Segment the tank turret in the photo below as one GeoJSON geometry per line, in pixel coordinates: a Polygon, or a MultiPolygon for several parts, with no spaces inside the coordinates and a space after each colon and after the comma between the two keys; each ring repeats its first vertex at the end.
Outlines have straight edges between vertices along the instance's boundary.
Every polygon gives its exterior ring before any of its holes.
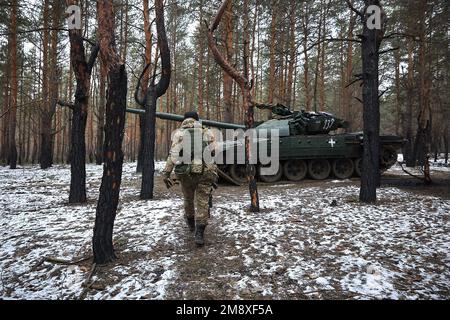
{"type": "Polygon", "coordinates": [[[289,127],[289,135],[305,135],[327,134],[341,128],[348,128],[348,122],[338,118],[328,113],[322,112],[291,111],[290,108],[281,104],[273,105],[266,105],[258,104],[257,108],[262,109],[271,110],[275,119],[275,123],[272,119],[270,124],[266,122],[257,127],[260,128],[266,128],[268,127],[273,128],[277,120],[284,120],[284,123],[287,123],[289,127]]]}

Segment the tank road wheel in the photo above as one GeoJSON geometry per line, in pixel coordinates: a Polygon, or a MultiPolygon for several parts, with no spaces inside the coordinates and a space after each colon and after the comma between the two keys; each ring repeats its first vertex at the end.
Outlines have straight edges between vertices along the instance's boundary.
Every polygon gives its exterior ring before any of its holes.
{"type": "Polygon", "coordinates": [[[331,166],[328,160],[324,159],[316,159],[314,160],[310,160],[308,164],[308,172],[311,177],[315,180],[322,180],[327,179],[331,172],[331,166]]]}
{"type": "Polygon", "coordinates": [[[231,177],[232,178],[241,184],[243,184],[247,182],[247,178],[246,169],[245,165],[231,165],[229,171],[229,173],[231,177]]]}
{"type": "Polygon", "coordinates": [[[385,171],[386,170],[392,167],[397,161],[398,155],[396,151],[393,147],[389,146],[385,146],[381,148],[380,163],[380,169],[385,171]]]}
{"type": "Polygon", "coordinates": [[[358,158],[354,160],[354,164],[355,172],[358,177],[361,177],[362,167],[362,158],[358,158]]]}
{"type": "Polygon", "coordinates": [[[303,180],[306,176],[308,169],[306,162],[303,160],[290,160],[285,163],[283,170],[284,174],[288,180],[297,182],[303,180]]]}
{"type": "Polygon", "coordinates": [[[278,172],[274,175],[261,175],[261,169],[265,167],[259,165],[258,169],[258,173],[261,181],[268,183],[274,183],[280,181],[282,177],[283,173],[282,166],[280,162],[278,172]]]}
{"type": "Polygon", "coordinates": [[[337,178],[343,180],[348,179],[353,175],[354,169],[354,165],[352,160],[347,158],[348,159],[343,158],[345,159],[337,159],[333,161],[332,168],[333,175],[337,178]]]}

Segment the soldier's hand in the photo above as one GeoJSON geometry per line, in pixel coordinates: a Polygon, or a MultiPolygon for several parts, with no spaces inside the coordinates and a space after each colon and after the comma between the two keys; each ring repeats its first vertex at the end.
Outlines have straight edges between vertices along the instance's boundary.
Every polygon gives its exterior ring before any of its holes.
{"type": "Polygon", "coordinates": [[[170,173],[168,172],[164,172],[163,175],[163,181],[165,184],[167,189],[169,189],[173,187],[174,186],[174,182],[170,177],[170,173]]]}
{"type": "Polygon", "coordinates": [[[164,178],[163,180],[165,184],[167,189],[169,189],[173,187],[174,183],[172,179],[168,178],[164,178]]]}

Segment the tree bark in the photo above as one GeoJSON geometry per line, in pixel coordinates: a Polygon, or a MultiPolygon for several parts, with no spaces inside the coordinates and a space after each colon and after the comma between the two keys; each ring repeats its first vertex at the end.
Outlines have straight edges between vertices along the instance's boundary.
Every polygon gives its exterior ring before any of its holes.
{"type": "Polygon", "coordinates": [[[394,53],[395,65],[395,104],[396,110],[395,127],[395,131],[397,135],[400,135],[401,121],[402,117],[401,96],[401,89],[400,68],[400,53],[401,52],[397,51],[394,53]]]}
{"type": "MultiPolygon", "coordinates": [[[[203,71],[204,61],[203,57],[204,53],[204,39],[200,36],[198,39],[198,95],[198,112],[200,116],[203,116],[204,100],[204,95],[203,97],[204,89],[204,78],[203,71]]],[[[200,0],[199,6],[200,14],[199,19],[200,31],[203,21],[204,7],[204,1],[200,0]]]]}
{"type": "MultiPolygon", "coordinates": [[[[296,65],[297,50],[296,41],[296,28],[297,0],[291,0],[290,3],[291,8],[290,19],[289,25],[290,25],[289,50],[288,75],[286,105],[294,107],[292,104],[293,100],[293,93],[294,73],[296,65]]],[[[271,105],[274,102],[269,102],[271,105]]]]}
{"type": "Polygon", "coordinates": [[[103,162],[103,151],[104,135],[105,113],[105,105],[106,101],[105,96],[106,94],[105,89],[105,85],[107,73],[106,67],[104,63],[100,63],[99,82],[99,102],[97,120],[96,145],[96,164],[100,166],[103,162]]]}
{"type": "MultiPolygon", "coordinates": [[[[271,8],[272,13],[271,14],[270,33],[269,38],[270,36],[269,62],[269,66],[268,89],[268,104],[274,104],[275,82],[276,84],[275,77],[275,73],[276,69],[275,62],[276,32],[278,13],[278,3],[273,0],[271,8]]],[[[268,119],[272,119],[272,112],[269,110],[267,113],[268,119]]]]}
{"type": "Polygon", "coordinates": [[[412,128],[414,90],[414,55],[413,57],[414,44],[413,39],[408,38],[407,42],[408,54],[408,73],[407,77],[406,90],[407,102],[405,116],[405,134],[406,142],[403,149],[406,165],[408,167],[415,167],[415,162],[413,154],[413,126],[412,128]]]}
{"type": "Polygon", "coordinates": [[[429,60],[427,54],[428,47],[426,39],[426,28],[427,0],[421,0],[419,10],[420,14],[419,25],[419,36],[420,40],[419,51],[419,74],[420,78],[419,101],[419,110],[417,132],[414,147],[414,159],[417,164],[425,168],[424,173],[425,183],[432,183],[429,168],[429,154],[430,150],[431,126],[430,88],[429,60]]]}
{"type": "MultiPolygon", "coordinates": [[[[379,160],[380,154],[380,121],[379,98],[379,50],[382,40],[383,34],[383,30],[374,29],[370,30],[367,24],[367,17],[364,13],[362,44],[363,84],[363,112],[364,132],[363,167],[361,179],[360,201],[366,203],[372,203],[376,202],[376,191],[379,184],[380,174],[379,160]]],[[[369,5],[376,5],[381,8],[380,0],[365,0],[365,5],[364,12],[366,12],[369,5]]]]}
{"type": "MultiPolygon", "coordinates": [[[[346,132],[351,132],[354,125],[354,122],[352,114],[353,112],[353,105],[352,101],[354,92],[354,85],[350,85],[353,77],[353,42],[348,40],[347,44],[346,63],[344,78],[345,80],[343,86],[343,109],[344,119],[349,122],[349,127],[346,132]]],[[[357,17],[356,15],[351,12],[350,13],[349,27],[348,29],[347,38],[350,40],[353,40],[354,34],[354,29],[357,17]]]]}
{"type": "Polygon", "coordinates": [[[93,240],[93,246],[94,262],[98,264],[105,264],[111,262],[116,259],[112,240],[114,223],[118,206],[122,172],[123,158],[122,145],[125,120],[127,78],[124,63],[111,67],[108,73],[109,82],[109,86],[106,108],[105,142],[104,145],[104,169],[97,206],[93,240]]]}
{"type": "MultiPolygon", "coordinates": [[[[153,35],[151,31],[151,25],[149,15],[149,9],[148,0],[143,0],[144,20],[144,30],[146,43],[145,50],[145,64],[149,66],[144,74],[142,78],[142,88],[143,92],[149,85],[150,76],[152,73],[151,59],[152,57],[152,43],[153,35]]],[[[139,139],[138,156],[136,172],[138,173],[142,173],[143,167],[143,157],[144,153],[143,148],[144,141],[143,140],[145,133],[145,127],[146,129],[145,120],[146,122],[145,115],[139,115],[139,128],[140,132],[139,139]]]]}
{"type": "Polygon", "coordinates": [[[153,199],[155,163],[155,146],[156,124],[156,113],[157,99],[164,95],[169,87],[171,76],[171,70],[170,51],[166,34],[164,15],[163,0],[155,0],[156,25],[158,40],[158,46],[161,57],[161,64],[162,74],[159,82],[155,85],[155,76],[153,76],[147,88],[145,88],[145,95],[143,99],[141,98],[142,94],[138,93],[141,89],[141,81],[150,65],[148,63],[139,80],[136,90],[135,97],[136,102],[142,106],[146,112],[141,118],[143,122],[142,141],[142,181],[141,186],[140,199],[144,200],[153,199]]]}
{"type": "MultiPolygon", "coordinates": [[[[325,60],[327,56],[326,52],[327,50],[327,42],[324,42],[321,47],[321,54],[319,58],[320,59],[319,76],[319,107],[320,111],[325,111],[326,106],[325,83],[325,60]]],[[[327,18],[329,13],[330,5],[328,1],[326,5],[322,1],[323,10],[322,29],[321,34],[324,40],[327,36],[327,18]]]]}
{"type": "MultiPolygon", "coordinates": [[[[2,121],[2,129],[1,127],[2,133],[1,138],[0,162],[8,164],[9,153],[8,148],[9,150],[9,125],[10,101],[9,97],[10,93],[10,88],[9,84],[10,80],[10,70],[9,63],[7,63],[5,66],[3,81],[3,108],[2,112],[3,116],[2,121]]],[[[9,56],[6,62],[10,62],[9,61],[10,57],[9,56]]],[[[8,40],[11,41],[11,39],[8,40]]]]}
{"type": "Polygon", "coordinates": [[[97,205],[93,239],[93,248],[94,262],[101,265],[111,262],[116,259],[112,240],[114,223],[118,206],[122,173],[123,157],[122,145],[124,133],[127,96],[127,76],[124,62],[118,53],[115,42],[115,20],[112,0],[98,0],[97,5],[99,28],[100,52],[102,60],[106,64],[108,72],[108,91],[106,106],[106,114],[104,152],[104,161],[103,174],[99,197],[97,205]]]}
{"type": "Polygon", "coordinates": [[[9,153],[9,164],[11,169],[16,169],[18,156],[16,146],[16,125],[17,107],[18,89],[17,66],[18,53],[17,52],[17,0],[13,0],[11,7],[11,18],[10,22],[11,32],[10,60],[11,64],[11,98],[9,116],[9,145],[8,149],[9,153]]]}
{"type": "Polygon", "coordinates": [[[40,144],[39,162],[42,170],[51,167],[52,163],[52,152],[51,119],[49,92],[49,41],[49,0],[44,0],[43,27],[43,59],[42,82],[42,100],[41,121],[40,144]]]}
{"type": "Polygon", "coordinates": [[[309,57],[308,48],[309,26],[309,19],[308,4],[305,2],[302,6],[302,16],[303,38],[304,60],[304,80],[303,78],[304,85],[305,105],[307,111],[311,111],[311,100],[312,100],[310,87],[309,70],[309,57]]]}
{"type": "MultiPolygon", "coordinates": [[[[249,129],[254,127],[254,103],[251,96],[252,82],[248,80],[249,70],[249,33],[245,31],[249,31],[248,12],[248,0],[244,0],[244,74],[240,73],[231,65],[230,61],[226,60],[217,48],[216,41],[214,34],[218,27],[230,0],[224,0],[215,17],[208,29],[208,44],[217,64],[227,73],[232,77],[239,86],[242,93],[243,107],[246,112],[246,128],[249,129]]],[[[247,177],[249,185],[250,197],[251,201],[250,208],[250,212],[258,212],[260,211],[258,190],[255,176],[256,172],[255,167],[250,165],[249,161],[251,153],[251,145],[247,136],[245,145],[246,153],[246,157],[247,177]]]]}
{"type": "MultiPolygon", "coordinates": [[[[71,132],[71,150],[70,154],[71,176],[69,203],[86,203],[86,147],[85,136],[90,90],[90,77],[99,49],[98,45],[93,48],[88,62],[85,55],[85,49],[82,37],[81,30],[69,30],[71,64],[76,78],[76,84],[75,101],[73,105],[61,102],[58,104],[67,106],[72,109],[71,132]]],[[[70,0],[69,3],[75,3],[70,0]]]]}
{"type": "MultiPolygon", "coordinates": [[[[224,35],[225,41],[225,50],[226,56],[228,61],[230,61],[234,55],[233,40],[233,2],[229,1],[226,11],[224,15],[225,21],[224,35]]],[[[224,72],[223,75],[223,105],[224,103],[223,118],[224,122],[233,122],[232,108],[233,110],[232,102],[233,80],[228,73],[224,72]]]]}

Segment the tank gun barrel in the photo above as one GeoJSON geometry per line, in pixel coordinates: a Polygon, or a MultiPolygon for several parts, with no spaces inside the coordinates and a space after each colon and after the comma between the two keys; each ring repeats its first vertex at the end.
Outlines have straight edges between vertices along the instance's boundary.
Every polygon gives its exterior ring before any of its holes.
{"type": "MultiPolygon", "coordinates": [[[[245,130],[246,127],[243,125],[234,124],[230,123],[218,122],[219,121],[206,120],[200,119],[200,122],[205,126],[217,128],[222,129],[230,129],[237,130],[241,129],[245,130]]],[[[174,121],[178,122],[182,122],[184,121],[184,117],[180,115],[173,114],[160,112],[156,112],[156,117],[160,119],[174,121]]],[[[125,110],[129,113],[136,114],[145,114],[145,110],[142,109],[128,108],[125,110]]]]}

